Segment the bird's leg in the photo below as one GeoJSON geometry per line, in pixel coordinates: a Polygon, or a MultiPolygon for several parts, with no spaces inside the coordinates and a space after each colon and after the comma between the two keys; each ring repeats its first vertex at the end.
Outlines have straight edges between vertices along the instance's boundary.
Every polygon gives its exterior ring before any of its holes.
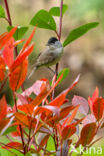
{"type": "Polygon", "coordinates": [[[55,72],[52,68],[48,67],[47,68],[55,74],[55,72]]]}

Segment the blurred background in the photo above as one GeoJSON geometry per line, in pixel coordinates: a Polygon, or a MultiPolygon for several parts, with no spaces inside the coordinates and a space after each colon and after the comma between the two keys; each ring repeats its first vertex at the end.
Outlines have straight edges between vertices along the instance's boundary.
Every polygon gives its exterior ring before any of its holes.
{"type": "MultiPolygon", "coordinates": [[[[69,32],[74,29],[81,25],[91,22],[99,21],[100,25],[96,28],[91,30],[86,34],[82,37],[73,42],[64,49],[64,53],[62,58],[59,64],[59,72],[64,68],[69,68],[70,72],[67,78],[63,82],[60,86],[58,86],[56,94],[69,86],[80,72],[81,76],[80,80],[78,84],[69,96],[71,99],[74,94],[84,96],[86,99],[89,96],[91,96],[97,85],[100,90],[100,95],[104,95],[104,0],[89,0],[85,1],[81,0],[64,0],[64,3],[68,5],[69,7],[63,18],[62,41],[66,38],[69,32]]],[[[28,37],[31,32],[33,28],[31,25],[29,25],[30,21],[37,11],[44,9],[49,10],[51,7],[60,5],[60,0],[8,0],[9,5],[13,24],[14,25],[29,26],[29,30],[25,35],[24,38],[28,38],[28,37]]],[[[35,33],[34,39],[35,43],[35,47],[34,51],[29,58],[29,69],[28,74],[32,71],[32,64],[34,64],[36,57],[45,47],[48,38],[55,35],[54,32],[48,30],[42,29],[37,28],[36,35],[35,33]]],[[[53,74],[48,68],[43,67],[37,70],[29,81],[25,80],[25,88],[31,86],[36,80],[41,78],[46,77],[51,81],[53,74]]],[[[6,31],[8,24],[4,19],[0,19],[0,34],[6,31]]],[[[0,5],[4,6],[3,0],[0,0],[0,5]]],[[[57,23],[57,28],[59,24],[59,19],[55,18],[57,23]]],[[[4,92],[8,89],[5,88],[4,92]]],[[[52,68],[55,69],[54,65],[52,68]]]]}

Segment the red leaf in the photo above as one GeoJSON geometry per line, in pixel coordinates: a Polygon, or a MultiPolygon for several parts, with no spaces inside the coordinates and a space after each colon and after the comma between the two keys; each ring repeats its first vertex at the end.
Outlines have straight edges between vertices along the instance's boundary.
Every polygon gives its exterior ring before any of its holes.
{"type": "Polygon", "coordinates": [[[45,146],[46,145],[50,135],[46,135],[41,141],[39,145],[38,152],[42,149],[41,148],[45,146]]]}
{"type": "Polygon", "coordinates": [[[61,134],[62,138],[62,139],[66,140],[67,139],[73,135],[76,131],[76,127],[70,125],[66,125],[68,126],[64,127],[62,131],[62,136],[61,134]]]}
{"type": "Polygon", "coordinates": [[[23,104],[25,105],[20,105],[19,104],[18,109],[26,113],[27,114],[33,115],[32,114],[34,109],[34,105],[30,104],[23,104]]]}
{"type": "Polygon", "coordinates": [[[49,105],[54,106],[60,107],[64,102],[67,94],[68,94],[68,91],[69,93],[78,82],[79,80],[79,74],[78,77],[76,79],[69,88],[65,90],[57,97],[52,101],[49,103],[49,105]]]}
{"type": "Polygon", "coordinates": [[[3,119],[0,123],[0,132],[4,129],[7,124],[9,123],[10,119],[3,119]]]}
{"type": "Polygon", "coordinates": [[[93,113],[97,121],[98,121],[103,117],[104,109],[104,99],[102,98],[97,98],[93,104],[92,107],[93,113]]]}
{"type": "Polygon", "coordinates": [[[16,112],[15,114],[14,112],[14,115],[18,123],[23,125],[29,128],[35,128],[37,121],[36,119],[24,114],[20,112],[16,112]]]}
{"type": "Polygon", "coordinates": [[[2,57],[0,55],[0,81],[3,81],[5,76],[5,63],[2,57]]]}
{"type": "Polygon", "coordinates": [[[72,105],[74,105],[75,106],[80,104],[79,110],[78,111],[83,114],[86,115],[87,115],[87,114],[89,110],[89,108],[87,100],[85,98],[78,96],[74,96],[74,98],[72,100],[72,105]]]}
{"type": "Polygon", "coordinates": [[[34,113],[34,117],[35,116],[38,114],[45,112],[47,116],[48,115],[51,113],[51,112],[58,116],[59,116],[60,111],[58,107],[54,106],[50,106],[46,105],[47,106],[42,106],[37,108],[34,113]]]}
{"type": "Polygon", "coordinates": [[[18,55],[18,56],[11,66],[10,69],[10,71],[12,71],[21,64],[32,51],[33,51],[34,45],[33,44],[27,48],[23,53],[18,55]]]}
{"type": "Polygon", "coordinates": [[[14,60],[14,41],[13,36],[7,43],[4,48],[3,52],[3,56],[5,63],[8,67],[10,67],[14,60]]]}
{"type": "Polygon", "coordinates": [[[24,51],[31,41],[33,37],[36,30],[36,28],[35,26],[31,34],[26,42],[23,47],[21,51],[21,53],[24,51]]]}
{"type": "Polygon", "coordinates": [[[2,34],[0,37],[0,49],[9,41],[15,32],[17,28],[17,26],[13,28],[10,32],[2,34]]]}
{"type": "Polygon", "coordinates": [[[88,98],[88,102],[91,109],[92,112],[92,106],[95,101],[98,97],[99,95],[99,91],[97,87],[96,88],[92,96],[92,98],[90,97],[88,98]]]}
{"type": "Polygon", "coordinates": [[[4,96],[0,99],[0,122],[4,119],[7,113],[7,103],[4,96]]]}
{"type": "Polygon", "coordinates": [[[86,116],[82,123],[84,127],[87,123],[88,124],[94,122],[96,122],[96,119],[94,115],[92,114],[90,114],[86,116]]]}
{"type": "Polygon", "coordinates": [[[79,105],[77,105],[69,118],[68,116],[64,121],[62,125],[62,128],[66,127],[64,126],[66,125],[70,125],[70,124],[73,120],[77,113],[79,108],[79,105]]]}
{"type": "Polygon", "coordinates": [[[15,148],[18,149],[23,149],[23,147],[21,143],[17,142],[11,142],[9,143],[4,146],[2,146],[2,148],[9,149],[15,148]]]}
{"type": "Polygon", "coordinates": [[[91,123],[86,125],[82,128],[80,138],[78,142],[77,143],[76,147],[80,146],[78,145],[81,144],[84,146],[88,145],[89,144],[90,144],[94,137],[96,132],[96,127],[97,129],[96,123],[91,123]]]}
{"type": "Polygon", "coordinates": [[[31,93],[33,93],[37,95],[39,95],[47,84],[47,88],[48,86],[50,90],[49,82],[48,79],[44,81],[42,80],[38,80],[29,88],[25,90],[22,94],[22,95],[27,96],[31,95],[31,93]]]}
{"type": "Polygon", "coordinates": [[[14,91],[16,91],[18,88],[19,90],[19,88],[22,84],[24,81],[26,77],[28,64],[28,60],[26,58],[20,65],[16,67],[14,71],[10,72],[9,76],[10,82],[10,88],[14,91]]]}

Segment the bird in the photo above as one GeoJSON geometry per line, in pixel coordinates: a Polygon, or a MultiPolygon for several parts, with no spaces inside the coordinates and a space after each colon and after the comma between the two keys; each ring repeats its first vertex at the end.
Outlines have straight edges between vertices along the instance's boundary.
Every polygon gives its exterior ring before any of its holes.
{"type": "Polygon", "coordinates": [[[46,49],[38,55],[38,56],[36,60],[36,62],[33,66],[33,70],[32,71],[28,77],[28,79],[33,75],[34,71],[38,69],[40,67],[45,66],[49,67],[58,63],[63,53],[63,46],[59,40],[55,37],[51,37],[51,39],[50,37],[46,45],[46,49]]]}

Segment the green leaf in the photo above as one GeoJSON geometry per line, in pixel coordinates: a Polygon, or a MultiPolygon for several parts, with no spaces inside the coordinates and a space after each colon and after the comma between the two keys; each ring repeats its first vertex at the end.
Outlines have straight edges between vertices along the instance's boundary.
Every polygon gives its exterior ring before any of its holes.
{"type": "MultiPolygon", "coordinates": [[[[19,25],[14,35],[13,36],[15,40],[20,40],[24,35],[27,31],[28,29],[28,27],[20,26],[19,25]]],[[[7,29],[9,31],[15,26],[8,26],[7,29]]]]}
{"type": "Polygon", "coordinates": [[[35,14],[35,15],[32,19],[30,23],[32,25],[36,26],[37,24],[37,27],[42,28],[53,30],[55,31],[56,29],[56,24],[54,19],[50,14],[48,11],[41,9],[43,10],[41,10],[35,14]]]}
{"type": "Polygon", "coordinates": [[[26,156],[31,156],[33,155],[29,152],[24,155],[26,156]]]}
{"type": "MultiPolygon", "coordinates": [[[[50,9],[49,12],[52,16],[60,16],[60,8],[58,7],[54,7],[50,9]]],[[[68,7],[65,3],[63,6],[62,13],[63,16],[66,11],[67,11],[68,7]]]]}
{"type": "Polygon", "coordinates": [[[64,47],[70,43],[83,35],[89,31],[87,30],[89,30],[98,26],[100,24],[97,22],[91,22],[93,23],[89,23],[81,26],[71,31],[68,36],[65,40],[63,44],[64,47]]]}
{"type": "Polygon", "coordinates": [[[9,133],[18,131],[16,130],[16,126],[11,126],[13,127],[8,127],[4,133],[3,134],[3,135],[7,135],[9,133]]]}
{"type": "Polygon", "coordinates": [[[5,13],[4,9],[0,4],[0,18],[5,18],[5,13]]]}
{"type": "Polygon", "coordinates": [[[58,75],[57,80],[61,75],[62,73],[63,75],[63,76],[60,82],[59,83],[59,84],[68,76],[69,72],[69,68],[64,68],[58,75]]]}

